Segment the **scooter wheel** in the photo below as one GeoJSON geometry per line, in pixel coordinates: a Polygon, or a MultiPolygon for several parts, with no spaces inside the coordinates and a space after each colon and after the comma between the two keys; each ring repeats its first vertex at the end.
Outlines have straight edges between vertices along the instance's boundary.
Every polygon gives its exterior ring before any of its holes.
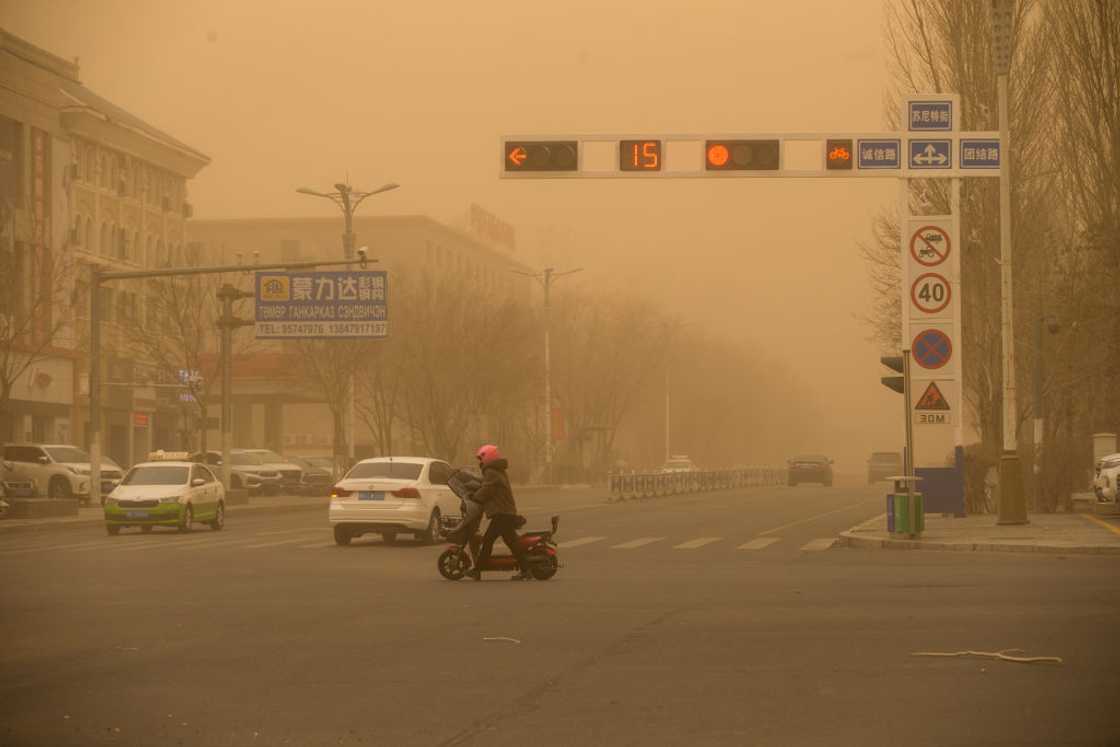
{"type": "Polygon", "coordinates": [[[471,564],[469,558],[460,550],[456,548],[447,548],[439,557],[437,561],[437,567],[441,576],[448,580],[457,581],[464,577],[471,564]]]}
{"type": "Polygon", "coordinates": [[[546,556],[542,558],[534,558],[530,568],[530,573],[535,579],[543,581],[548,580],[554,576],[559,568],[556,556],[546,556]]]}

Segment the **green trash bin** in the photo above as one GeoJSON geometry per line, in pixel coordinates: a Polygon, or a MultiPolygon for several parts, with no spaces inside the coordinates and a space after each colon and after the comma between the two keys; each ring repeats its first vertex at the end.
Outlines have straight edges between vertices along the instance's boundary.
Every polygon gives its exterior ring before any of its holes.
{"type": "Polygon", "coordinates": [[[924,530],[924,507],[922,494],[917,492],[911,493],[891,493],[893,508],[893,535],[917,538],[924,530]]]}

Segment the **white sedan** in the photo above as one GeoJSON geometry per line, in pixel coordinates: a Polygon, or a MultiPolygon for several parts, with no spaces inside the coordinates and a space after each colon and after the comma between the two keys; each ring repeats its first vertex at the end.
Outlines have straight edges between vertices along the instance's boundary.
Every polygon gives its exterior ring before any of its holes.
{"type": "Polygon", "coordinates": [[[460,501],[446,485],[454,470],[445,462],[436,459],[416,457],[379,457],[359,461],[332,489],[330,495],[329,518],[337,545],[347,545],[355,537],[368,533],[379,533],[386,543],[394,542],[399,533],[411,533],[423,542],[434,543],[439,541],[442,517],[451,520],[460,515],[460,501]]]}

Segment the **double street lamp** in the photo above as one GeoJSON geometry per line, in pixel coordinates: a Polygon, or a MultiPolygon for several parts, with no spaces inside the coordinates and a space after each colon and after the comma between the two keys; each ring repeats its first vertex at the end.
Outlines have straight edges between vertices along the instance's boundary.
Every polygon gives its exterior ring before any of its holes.
{"type": "MultiPolygon", "coordinates": [[[[371,191],[356,190],[347,183],[335,183],[333,192],[326,192],[304,186],[296,189],[297,193],[329,199],[337,205],[343,213],[345,229],[342,237],[345,260],[353,260],[355,252],[355,235],[353,231],[353,213],[366,198],[397,189],[400,185],[394,182],[389,182],[371,191]]],[[[354,463],[355,453],[354,433],[355,411],[355,391],[354,378],[351,374],[348,386],[347,421],[346,425],[347,457],[350,463],[354,463]]]]}

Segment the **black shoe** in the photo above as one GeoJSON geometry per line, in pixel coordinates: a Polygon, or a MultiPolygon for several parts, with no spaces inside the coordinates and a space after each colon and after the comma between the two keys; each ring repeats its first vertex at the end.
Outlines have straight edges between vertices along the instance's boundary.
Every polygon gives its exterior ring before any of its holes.
{"type": "Polygon", "coordinates": [[[531,575],[524,572],[513,575],[510,580],[515,581],[520,581],[531,580],[531,575]]]}
{"type": "Polygon", "coordinates": [[[476,581],[481,581],[481,572],[476,568],[474,568],[466,571],[465,575],[470,578],[476,581]]]}

